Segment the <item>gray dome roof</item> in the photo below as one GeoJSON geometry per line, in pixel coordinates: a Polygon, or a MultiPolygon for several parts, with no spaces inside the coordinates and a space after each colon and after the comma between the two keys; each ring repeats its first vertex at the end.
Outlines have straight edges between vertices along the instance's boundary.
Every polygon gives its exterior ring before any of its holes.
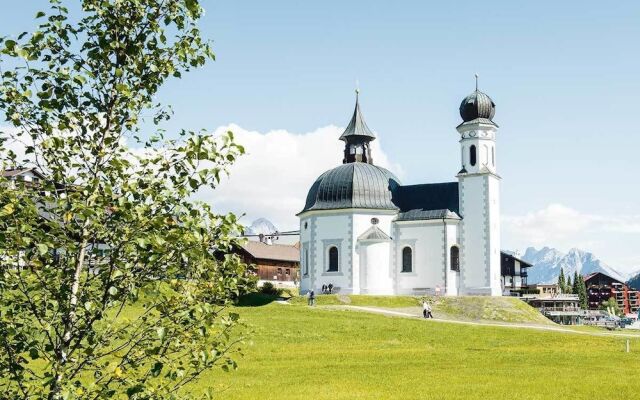
{"type": "Polygon", "coordinates": [[[302,211],[353,208],[384,209],[397,210],[398,208],[392,201],[392,193],[400,184],[398,178],[389,171],[385,169],[371,164],[359,162],[354,162],[341,165],[322,174],[314,183],[308,193],[305,206],[302,211]]]}
{"type": "Polygon", "coordinates": [[[495,104],[489,96],[477,90],[464,98],[459,109],[462,119],[466,122],[481,118],[491,121],[495,114],[495,104]]]}

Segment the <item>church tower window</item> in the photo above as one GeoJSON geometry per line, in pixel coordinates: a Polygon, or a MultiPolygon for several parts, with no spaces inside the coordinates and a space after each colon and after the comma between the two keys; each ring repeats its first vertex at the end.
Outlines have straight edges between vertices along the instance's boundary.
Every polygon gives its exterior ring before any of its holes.
{"type": "Polygon", "coordinates": [[[339,257],[338,251],[337,247],[334,246],[330,247],[328,254],[329,260],[328,272],[334,272],[338,271],[339,257]]]}
{"type": "Polygon", "coordinates": [[[471,145],[470,148],[470,162],[471,166],[475,166],[477,161],[477,154],[476,147],[475,145],[471,145]]]}
{"type": "Polygon", "coordinates": [[[413,259],[412,255],[412,251],[411,247],[404,247],[402,251],[402,272],[412,272],[412,263],[413,259]]]}
{"type": "Polygon", "coordinates": [[[450,250],[450,267],[452,271],[460,271],[459,249],[459,247],[457,246],[452,246],[450,250]]]}

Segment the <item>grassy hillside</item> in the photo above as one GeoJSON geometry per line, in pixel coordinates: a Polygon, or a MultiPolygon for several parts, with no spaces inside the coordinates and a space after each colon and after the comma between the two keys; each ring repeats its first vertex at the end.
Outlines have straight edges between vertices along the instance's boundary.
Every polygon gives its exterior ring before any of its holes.
{"type": "Polygon", "coordinates": [[[265,306],[238,308],[240,314],[254,331],[251,345],[246,350],[238,371],[227,373],[217,371],[208,373],[201,382],[223,391],[219,398],[232,399],[532,399],[590,399],[605,390],[621,398],[631,398],[637,395],[636,384],[640,378],[640,369],[632,367],[640,362],[640,339],[632,339],[632,353],[624,353],[624,339],[598,337],[508,328],[436,323],[417,319],[387,317],[345,310],[274,304],[265,306]]]}
{"type": "Polygon", "coordinates": [[[640,369],[633,366],[640,364],[640,338],[631,340],[632,353],[623,352],[625,339],[508,328],[438,323],[419,319],[397,318],[332,308],[314,308],[273,303],[265,306],[237,308],[240,314],[253,330],[252,345],[247,348],[239,370],[231,373],[211,372],[204,376],[200,384],[223,390],[220,396],[226,399],[554,399],[562,398],[594,399],[605,390],[619,398],[632,398],[636,396],[640,369]]]}
{"type": "MultiPolygon", "coordinates": [[[[426,298],[432,305],[435,318],[460,320],[479,321],[508,322],[544,324],[553,324],[536,310],[517,298],[480,296],[452,297],[444,297],[382,296],[346,295],[319,295],[317,299],[317,306],[351,305],[398,309],[418,315],[421,313],[421,301],[426,298]]],[[[306,304],[306,297],[294,297],[289,302],[297,305],[306,304]]]]}

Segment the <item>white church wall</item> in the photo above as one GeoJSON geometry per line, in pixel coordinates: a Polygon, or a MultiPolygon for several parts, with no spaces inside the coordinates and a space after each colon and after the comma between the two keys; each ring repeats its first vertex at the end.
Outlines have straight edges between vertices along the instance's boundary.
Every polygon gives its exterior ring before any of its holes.
{"type": "MultiPolygon", "coordinates": [[[[354,271],[353,276],[353,286],[352,291],[354,294],[363,293],[370,293],[370,287],[366,285],[367,271],[363,267],[368,264],[360,259],[362,254],[358,241],[358,237],[371,227],[373,218],[378,219],[377,227],[391,237],[392,235],[391,229],[392,221],[396,217],[396,212],[372,210],[360,211],[354,210],[353,217],[353,241],[356,245],[352,248],[352,255],[354,271]]],[[[391,257],[390,251],[387,251],[386,255],[379,255],[385,263],[383,267],[376,266],[376,274],[385,275],[389,281],[386,286],[390,289],[393,288],[392,276],[391,257]]]]}
{"type": "Polygon", "coordinates": [[[351,236],[351,215],[347,213],[338,213],[330,214],[322,213],[314,217],[314,235],[313,242],[315,249],[312,264],[312,274],[310,284],[319,294],[321,286],[331,284],[340,290],[350,291],[352,285],[351,281],[352,275],[351,261],[352,263],[351,250],[352,245],[351,236]],[[338,271],[328,271],[329,267],[329,260],[328,256],[329,250],[333,246],[338,247],[338,271]]]}
{"type": "Polygon", "coordinates": [[[461,279],[460,286],[462,293],[477,294],[484,288],[488,287],[487,268],[485,261],[486,240],[484,219],[485,215],[485,178],[481,176],[464,177],[460,181],[460,190],[461,200],[460,205],[463,218],[462,224],[461,279]]]}
{"type": "Polygon", "coordinates": [[[487,200],[488,216],[487,220],[489,236],[488,235],[487,252],[489,253],[490,277],[491,296],[497,296],[501,294],[500,275],[501,277],[501,266],[500,251],[501,247],[500,224],[500,203],[499,201],[500,179],[492,175],[486,176],[487,182],[487,200]]]}
{"type": "Polygon", "coordinates": [[[360,242],[358,248],[360,267],[360,293],[365,294],[390,295],[394,294],[390,272],[389,258],[390,254],[390,242],[386,242],[366,243],[360,242]]]}
{"type": "Polygon", "coordinates": [[[311,248],[312,244],[311,239],[311,226],[312,218],[300,218],[300,265],[301,269],[300,278],[300,293],[306,293],[310,288],[310,281],[311,257],[311,248]]]}
{"type": "Polygon", "coordinates": [[[458,241],[458,227],[459,221],[448,221],[446,226],[447,232],[446,236],[447,240],[446,249],[442,249],[447,253],[443,254],[446,258],[446,265],[445,269],[446,273],[445,285],[446,289],[444,294],[450,296],[458,295],[459,291],[459,285],[460,281],[459,277],[460,273],[459,271],[453,271],[451,268],[451,249],[454,245],[460,247],[458,241]]]}
{"type": "Polygon", "coordinates": [[[418,294],[426,292],[432,293],[438,288],[444,292],[444,268],[443,247],[444,233],[442,220],[434,220],[432,221],[417,221],[395,222],[395,231],[394,242],[395,246],[394,267],[397,279],[396,288],[396,294],[418,294]],[[412,272],[402,272],[402,249],[406,246],[411,247],[413,252],[413,267],[412,272]]]}

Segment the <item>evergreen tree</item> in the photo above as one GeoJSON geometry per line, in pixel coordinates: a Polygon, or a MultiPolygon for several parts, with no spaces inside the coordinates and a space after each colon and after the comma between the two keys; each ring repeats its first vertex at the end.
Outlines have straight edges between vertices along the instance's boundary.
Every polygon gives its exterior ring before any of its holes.
{"type": "Polygon", "coordinates": [[[561,268],[557,283],[560,291],[563,293],[565,292],[566,284],[566,282],[564,272],[562,268],[561,268]]]}
{"type": "Polygon", "coordinates": [[[564,293],[565,293],[569,294],[572,293],[572,283],[571,276],[569,276],[568,275],[567,280],[565,287],[564,293]]]}
{"type": "Polygon", "coordinates": [[[572,289],[572,293],[575,294],[579,295],[580,293],[580,287],[579,280],[580,278],[578,273],[576,269],[574,275],[572,289]]]}
{"type": "Polygon", "coordinates": [[[580,305],[581,308],[586,309],[588,308],[588,298],[586,286],[584,279],[581,275],[579,278],[579,284],[578,293],[579,297],[580,305]]]}

